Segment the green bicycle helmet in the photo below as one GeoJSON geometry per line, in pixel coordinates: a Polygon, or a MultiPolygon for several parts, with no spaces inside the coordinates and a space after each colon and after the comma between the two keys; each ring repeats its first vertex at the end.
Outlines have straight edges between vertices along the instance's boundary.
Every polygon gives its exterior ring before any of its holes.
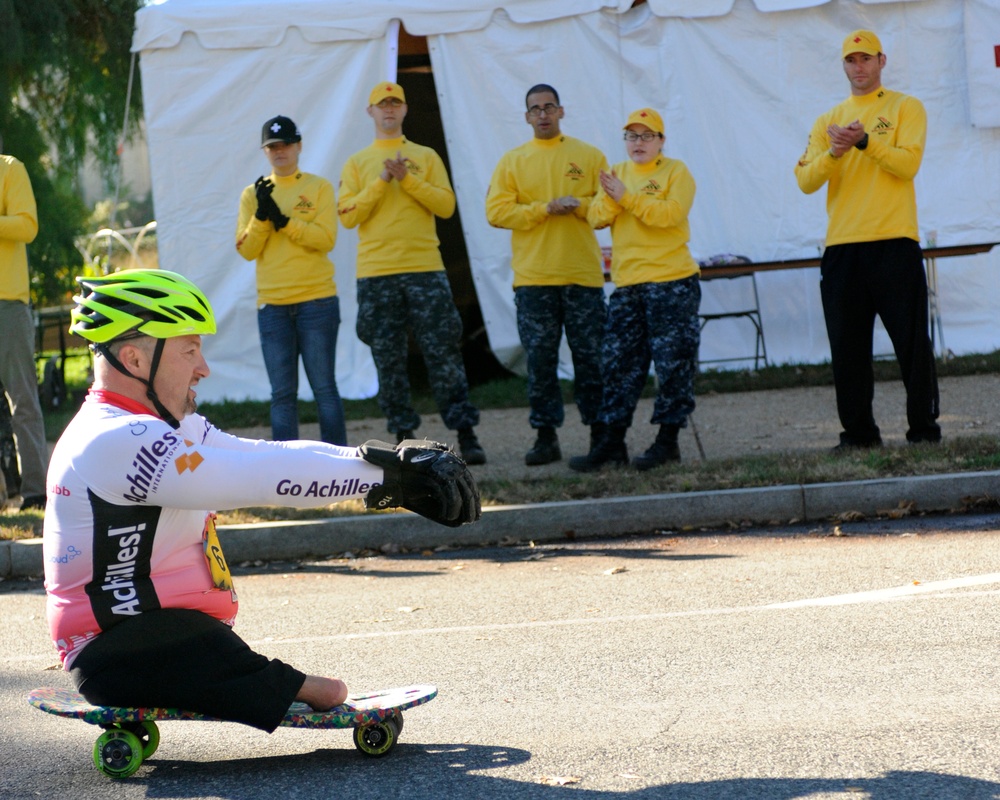
{"type": "Polygon", "coordinates": [[[163,353],[166,339],[191,334],[215,334],[216,325],[211,305],[200,289],[182,275],[164,270],[139,269],[124,271],[101,277],[76,277],[83,291],[72,299],[78,304],[72,309],[70,331],[89,341],[91,349],[105,358],[118,372],[145,385],[146,395],[160,416],[175,429],[179,427],[179,421],[161,402],[154,388],[154,382],[163,353]],[[130,339],[143,334],[156,340],[147,378],[131,373],[121,362],[109,346],[116,340],[130,339]]]}
{"type": "Polygon", "coordinates": [[[132,331],[159,339],[194,334],[215,334],[216,326],[213,310],[208,300],[198,287],[184,276],[170,271],[154,269],[135,269],[100,277],[76,277],[83,290],[73,298],[77,304],[72,311],[70,331],[95,344],[106,344],[132,331]]]}

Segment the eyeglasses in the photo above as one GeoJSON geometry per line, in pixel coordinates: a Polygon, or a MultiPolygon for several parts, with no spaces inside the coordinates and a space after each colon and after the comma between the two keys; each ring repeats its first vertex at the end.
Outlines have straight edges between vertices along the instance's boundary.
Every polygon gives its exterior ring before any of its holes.
{"type": "Polygon", "coordinates": [[[549,103],[542,106],[532,106],[527,111],[527,115],[530,117],[535,118],[539,116],[544,112],[547,116],[551,116],[561,107],[555,104],[549,103]]]}
{"type": "Polygon", "coordinates": [[[633,131],[628,131],[624,133],[624,140],[628,142],[635,142],[640,139],[644,142],[650,142],[662,135],[651,131],[647,131],[640,134],[633,131]]]}
{"type": "Polygon", "coordinates": [[[404,103],[399,98],[391,97],[383,100],[376,104],[377,107],[381,109],[394,108],[400,108],[404,103]]]}

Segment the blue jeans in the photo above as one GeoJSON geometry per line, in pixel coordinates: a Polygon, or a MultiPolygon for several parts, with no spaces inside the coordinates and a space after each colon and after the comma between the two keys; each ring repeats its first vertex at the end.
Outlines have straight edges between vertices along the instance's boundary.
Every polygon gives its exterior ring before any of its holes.
{"type": "Polygon", "coordinates": [[[342,401],[337,388],[335,371],[337,338],[340,321],[339,297],[334,296],[300,303],[285,305],[265,305],[258,309],[258,324],[264,361],[271,386],[271,415],[272,437],[275,441],[298,440],[298,364],[300,356],[318,408],[321,440],[331,444],[346,445],[347,439],[342,401]]]}

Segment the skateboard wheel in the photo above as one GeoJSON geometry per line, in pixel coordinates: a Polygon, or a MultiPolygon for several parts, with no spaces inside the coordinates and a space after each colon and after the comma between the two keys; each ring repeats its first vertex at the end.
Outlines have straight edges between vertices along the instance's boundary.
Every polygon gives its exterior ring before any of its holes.
{"type": "Polygon", "coordinates": [[[142,758],[144,761],[150,758],[157,750],[160,742],[160,733],[154,720],[144,720],[139,722],[120,723],[119,727],[132,733],[139,739],[142,747],[142,758]]]}
{"type": "Polygon", "coordinates": [[[394,747],[398,739],[400,729],[394,718],[389,718],[381,722],[367,726],[361,726],[354,729],[354,743],[358,750],[370,757],[380,758],[388,754],[394,747]]]}
{"type": "Polygon", "coordinates": [[[138,770],[143,760],[143,745],[139,738],[132,732],[122,729],[108,730],[99,736],[94,746],[93,757],[95,767],[104,774],[114,778],[125,778],[130,776],[138,770]]]}

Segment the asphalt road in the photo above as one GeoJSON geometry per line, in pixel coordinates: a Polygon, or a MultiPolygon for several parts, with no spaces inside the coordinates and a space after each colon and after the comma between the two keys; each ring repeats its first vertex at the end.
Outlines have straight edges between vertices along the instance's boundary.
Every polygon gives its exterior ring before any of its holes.
{"type": "Polygon", "coordinates": [[[280,730],[271,736],[230,723],[163,723],[160,750],[134,777],[113,784],[89,763],[97,728],[35,712],[22,699],[35,685],[70,685],[47,640],[40,583],[0,583],[0,798],[272,798],[276,797],[483,798],[674,798],[875,798],[1000,798],[998,593],[1000,589],[1000,516],[994,515],[659,536],[511,548],[485,548],[352,560],[261,566],[237,577],[242,607],[238,630],[261,650],[307,669],[340,675],[356,691],[412,683],[436,683],[440,697],[408,713],[400,744],[386,760],[371,760],[356,754],[348,732],[280,730]]]}

